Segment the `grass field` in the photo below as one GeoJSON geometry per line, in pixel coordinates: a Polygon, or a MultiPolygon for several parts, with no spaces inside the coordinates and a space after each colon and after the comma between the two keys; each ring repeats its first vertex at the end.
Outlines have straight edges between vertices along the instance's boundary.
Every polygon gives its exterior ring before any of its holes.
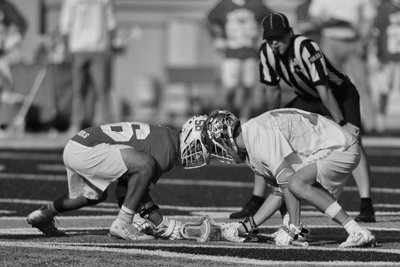
{"type": "MultiPolygon", "coordinates": [[[[398,266],[400,261],[400,146],[396,146],[396,141],[382,142],[367,142],[367,153],[371,164],[372,178],[372,196],[377,216],[378,223],[363,224],[376,235],[379,245],[375,248],[352,249],[340,250],[337,246],[347,238],[346,232],[305,202],[303,206],[303,221],[311,227],[310,248],[280,247],[267,243],[251,242],[240,244],[221,242],[200,243],[186,240],[178,241],[168,241],[158,240],[134,243],[107,237],[108,228],[119,211],[112,193],[115,185],[111,185],[109,197],[107,201],[96,206],[64,214],[58,217],[59,227],[67,232],[69,236],[60,238],[48,238],[25,222],[27,214],[66,192],[67,186],[64,168],[62,164],[62,147],[42,145],[15,147],[11,141],[7,144],[0,143],[0,198],[0,266],[257,266],[398,266]]],[[[184,170],[177,168],[166,174],[152,190],[151,194],[165,214],[183,222],[195,221],[206,214],[221,222],[232,222],[228,218],[231,212],[239,210],[252,193],[252,171],[244,166],[229,166],[212,162],[211,166],[195,170],[184,170]]],[[[357,189],[352,178],[345,189],[339,202],[353,216],[358,215],[359,201],[357,189]]],[[[280,226],[280,216],[276,215],[260,227],[262,233],[270,233],[280,226]]]]}

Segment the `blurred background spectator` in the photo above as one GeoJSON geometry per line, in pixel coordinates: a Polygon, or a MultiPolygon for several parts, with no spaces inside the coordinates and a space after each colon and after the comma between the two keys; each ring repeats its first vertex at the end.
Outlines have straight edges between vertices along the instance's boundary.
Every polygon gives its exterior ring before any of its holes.
{"type": "Polygon", "coordinates": [[[89,126],[110,123],[114,121],[112,112],[110,88],[111,71],[112,41],[116,31],[117,25],[111,0],[64,0],[61,11],[60,20],[60,34],[65,37],[67,52],[71,54],[72,70],[72,85],[73,91],[71,124],[68,131],[68,135],[74,135],[81,129],[89,126]],[[92,85],[95,93],[94,98],[88,87],[89,81],[92,85]]]}
{"type": "MultiPolygon", "coordinates": [[[[15,64],[21,60],[21,55],[20,50],[22,41],[25,35],[28,25],[25,18],[16,6],[10,1],[4,0],[0,0],[0,104],[5,103],[11,105],[22,102],[24,97],[24,96],[18,93],[13,90],[14,80],[11,71],[11,65],[15,64]]],[[[4,125],[2,126],[6,127],[9,125],[4,125]]]]}
{"type": "Polygon", "coordinates": [[[240,117],[242,121],[246,121],[252,116],[251,112],[254,105],[254,91],[260,88],[258,66],[258,59],[259,49],[261,42],[261,22],[264,17],[272,12],[261,0],[221,0],[212,8],[207,17],[208,21],[207,25],[213,40],[214,45],[217,50],[225,55],[221,63],[221,79],[222,85],[220,89],[220,96],[215,103],[215,107],[221,109],[226,109],[231,111],[240,117]]]}
{"type": "MultiPolygon", "coordinates": [[[[313,0],[305,0],[303,3],[299,4],[296,10],[297,21],[301,24],[305,23],[309,23],[310,19],[309,8],[312,1],[313,0]]],[[[319,44],[320,44],[321,32],[320,28],[314,27],[308,27],[310,28],[306,28],[300,33],[303,35],[313,40],[319,44]]]]}
{"type": "Polygon", "coordinates": [[[366,61],[368,43],[371,37],[371,32],[376,14],[376,8],[372,0],[354,0],[350,1],[344,0],[333,1],[319,0],[311,0],[309,8],[309,21],[300,25],[303,32],[321,29],[321,34],[320,45],[326,56],[331,60],[332,64],[348,73],[358,90],[360,95],[364,134],[374,130],[374,111],[371,104],[371,99],[368,81],[368,71],[366,61]]]}
{"type": "Polygon", "coordinates": [[[371,48],[369,62],[371,73],[369,80],[371,84],[373,105],[377,111],[375,119],[376,130],[379,134],[383,134],[387,132],[387,118],[388,104],[392,97],[400,92],[400,0],[380,0],[376,1],[378,8],[375,26],[374,37],[371,48]]]}

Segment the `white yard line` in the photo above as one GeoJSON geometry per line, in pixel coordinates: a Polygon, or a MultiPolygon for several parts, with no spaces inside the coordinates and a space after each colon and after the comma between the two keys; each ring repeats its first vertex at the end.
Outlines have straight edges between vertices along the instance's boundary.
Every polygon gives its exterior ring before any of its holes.
{"type": "MultiPolygon", "coordinates": [[[[190,186],[211,186],[230,187],[249,188],[253,188],[253,182],[243,182],[225,181],[203,180],[177,179],[166,178],[158,180],[157,184],[171,185],[190,186]]],[[[0,179],[15,179],[24,180],[47,181],[66,181],[66,175],[36,174],[20,174],[0,173],[0,179]]],[[[396,188],[373,188],[370,190],[374,193],[400,194],[400,189],[396,188]]],[[[354,192],[358,192],[358,187],[348,187],[350,186],[344,188],[344,191],[354,192]]]]}
{"type": "MultiPolygon", "coordinates": [[[[207,261],[236,264],[241,264],[245,266],[251,265],[270,266],[305,265],[310,266],[347,266],[351,265],[356,266],[398,266],[398,262],[372,262],[350,261],[320,261],[316,262],[298,261],[281,261],[259,260],[246,258],[226,256],[217,256],[201,255],[194,253],[186,253],[172,252],[160,250],[149,250],[145,247],[154,248],[158,245],[142,243],[136,246],[129,244],[129,248],[123,247],[115,248],[115,244],[83,243],[66,243],[56,242],[52,243],[46,242],[0,242],[0,247],[37,248],[52,250],[81,251],[109,252],[122,254],[135,255],[141,255],[145,257],[153,257],[172,258],[202,262],[207,261]],[[113,246],[112,248],[107,246],[113,246]]],[[[243,250],[266,249],[266,246],[249,246],[247,245],[217,246],[197,244],[190,245],[169,243],[171,244],[162,245],[172,248],[192,248],[195,250],[199,247],[209,247],[217,249],[223,248],[228,249],[237,249],[239,248],[243,250]]],[[[368,253],[374,252],[383,253],[400,254],[400,250],[352,249],[345,249],[345,251],[354,251],[368,253]]],[[[344,251],[344,249],[334,248],[308,247],[307,250],[322,251],[344,251]]],[[[267,247],[270,250],[296,250],[305,248],[293,247],[277,247],[272,245],[267,247]]]]}

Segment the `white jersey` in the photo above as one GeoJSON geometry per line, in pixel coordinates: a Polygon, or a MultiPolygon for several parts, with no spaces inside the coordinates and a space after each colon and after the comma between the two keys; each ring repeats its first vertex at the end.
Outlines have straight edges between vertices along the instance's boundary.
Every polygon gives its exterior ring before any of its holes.
{"type": "Polygon", "coordinates": [[[327,157],[335,151],[345,151],[348,147],[357,142],[356,138],[344,130],[336,123],[320,115],[296,109],[281,109],[268,112],[250,120],[246,123],[242,125],[242,133],[249,157],[246,162],[253,170],[256,174],[266,177],[275,178],[276,172],[279,167],[285,159],[291,166],[296,171],[306,165],[317,161],[327,157]]]}
{"type": "Polygon", "coordinates": [[[309,15],[317,17],[330,24],[330,25],[322,28],[322,35],[328,37],[338,39],[352,39],[357,37],[362,23],[365,23],[365,20],[373,20],[376,15],[376,8],[372,0],[337,0],[333,1],[321,0],[312,0],[309,9],[309,15]]]}
{"type": "Polygon", "coordinates": [[[110,31],[116,29],[117,23],[113,12],[111,0],[64,0],[60,16],[60,31],[62,35],[68,35],[68,46],[70,52],[104,52],[109,50],[111,46],[111,42],[110,31]]]}

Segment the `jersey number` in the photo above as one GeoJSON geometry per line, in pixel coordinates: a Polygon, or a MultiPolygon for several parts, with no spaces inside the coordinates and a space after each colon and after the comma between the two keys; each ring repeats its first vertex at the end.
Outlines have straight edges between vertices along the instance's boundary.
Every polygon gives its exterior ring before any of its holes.
{"type": "Polygon", "coordinates": [[[135,134],[137,140],[144,140],[149,135],[150,131],[150,127],[148,124],[142,123],[133,122],[131,123],[121,123],[109,124],[100,126],[101,130],[116,142],[126,142],[130,140],[135,134]]]}

